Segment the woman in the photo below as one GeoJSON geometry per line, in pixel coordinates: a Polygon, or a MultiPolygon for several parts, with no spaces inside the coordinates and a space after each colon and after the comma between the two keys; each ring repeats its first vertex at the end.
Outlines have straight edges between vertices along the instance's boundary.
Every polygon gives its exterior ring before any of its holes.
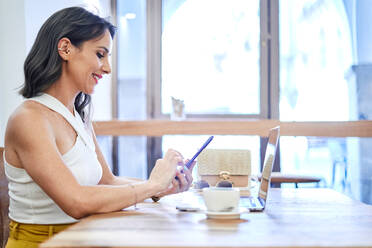
{"type": "Polygon", "coordinates": [[[9,182],[10,207],[9,214],[11,220],[9,237],[7,247],[35,247],[53,234],[62,230],[79,219],[90,214],[117,211],[140,202],[149,197],[166,195],[187,190],[192,182],[191,172],[187,170],[177,170],[177,165],[184,165],[182,154],[174,150],[168,150],[163,159],[159,159],[147,181],[142,181],[116,177],[111,173],[99,147],[89,118],[90,95],[103,75],[111,72],[109,59],[115,27],[105,20],[79,7],[73,7],[56,12],[44,23],[24,64],[25,80],[21,93],[27,100],[18,107],[9,119],[5,139],[5,169],[9,182]]]}

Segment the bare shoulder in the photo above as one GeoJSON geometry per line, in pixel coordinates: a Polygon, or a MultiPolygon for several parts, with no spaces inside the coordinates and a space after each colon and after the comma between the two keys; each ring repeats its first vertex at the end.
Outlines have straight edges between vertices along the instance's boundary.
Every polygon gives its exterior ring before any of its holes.
{"type": "Polygon", "coordinates": [[[26,125],[27,127],[43,125],[43,126],[48,123],[48,112],[51,112],[46,107],[36,102],[30,101],[26,101],[20,105],[13,113],[10,117],[8,121],[8,127],[12,129],[17,129],[26,127],[24,126],[26,125]]]}
{"type": "Polygon", "coordinates": [[[8,121],[6,133],[6,140],[9,139],[12,143],[14,142],[19,144],[19,142],[23,143],[23,141],[34,138],[47,135],[48,136],[52,134],[52,130],[49,116],[51,111],[44,106],[36,102],[30,101],[25,101],[16,109],[10,117],[8,121]]]}

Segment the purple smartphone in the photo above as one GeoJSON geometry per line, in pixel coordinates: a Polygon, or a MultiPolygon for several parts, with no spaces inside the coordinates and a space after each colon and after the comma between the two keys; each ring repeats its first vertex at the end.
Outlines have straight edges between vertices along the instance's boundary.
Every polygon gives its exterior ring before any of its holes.
{"type": "Polygon", "coordinates": [[[208,139],[202,146],[195,154],[185,165],[188,169],[189,169],[191,165],[193,162],[197,157],[207,146],[212,140],[214,137],[215,136],[210,136],[208,139]]]}

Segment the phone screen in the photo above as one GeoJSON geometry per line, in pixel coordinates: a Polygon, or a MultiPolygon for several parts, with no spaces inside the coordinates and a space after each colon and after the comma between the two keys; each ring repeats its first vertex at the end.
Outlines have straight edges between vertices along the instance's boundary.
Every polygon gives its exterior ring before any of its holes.
{"type": "Polygon", "coordinates": [[[191,168],[190,167],[193,162],[197,157],[207,146],[212,140],[214,137],[215,136],[210,136],[208,139],[202,146],[195,154],[185,165],[187,168],[191,168]]]}

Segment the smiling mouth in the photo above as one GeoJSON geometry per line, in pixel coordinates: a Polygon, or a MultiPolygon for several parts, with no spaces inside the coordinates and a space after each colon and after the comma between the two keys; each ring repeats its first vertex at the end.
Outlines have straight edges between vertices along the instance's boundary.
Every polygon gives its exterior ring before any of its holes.
{"type": "Polygon", "coordinates": [[[97,74],[93,73],[92,75],[96,82],[97,84],[98,82],[98,80],[102,78],[102,75],[97,74]]]}

